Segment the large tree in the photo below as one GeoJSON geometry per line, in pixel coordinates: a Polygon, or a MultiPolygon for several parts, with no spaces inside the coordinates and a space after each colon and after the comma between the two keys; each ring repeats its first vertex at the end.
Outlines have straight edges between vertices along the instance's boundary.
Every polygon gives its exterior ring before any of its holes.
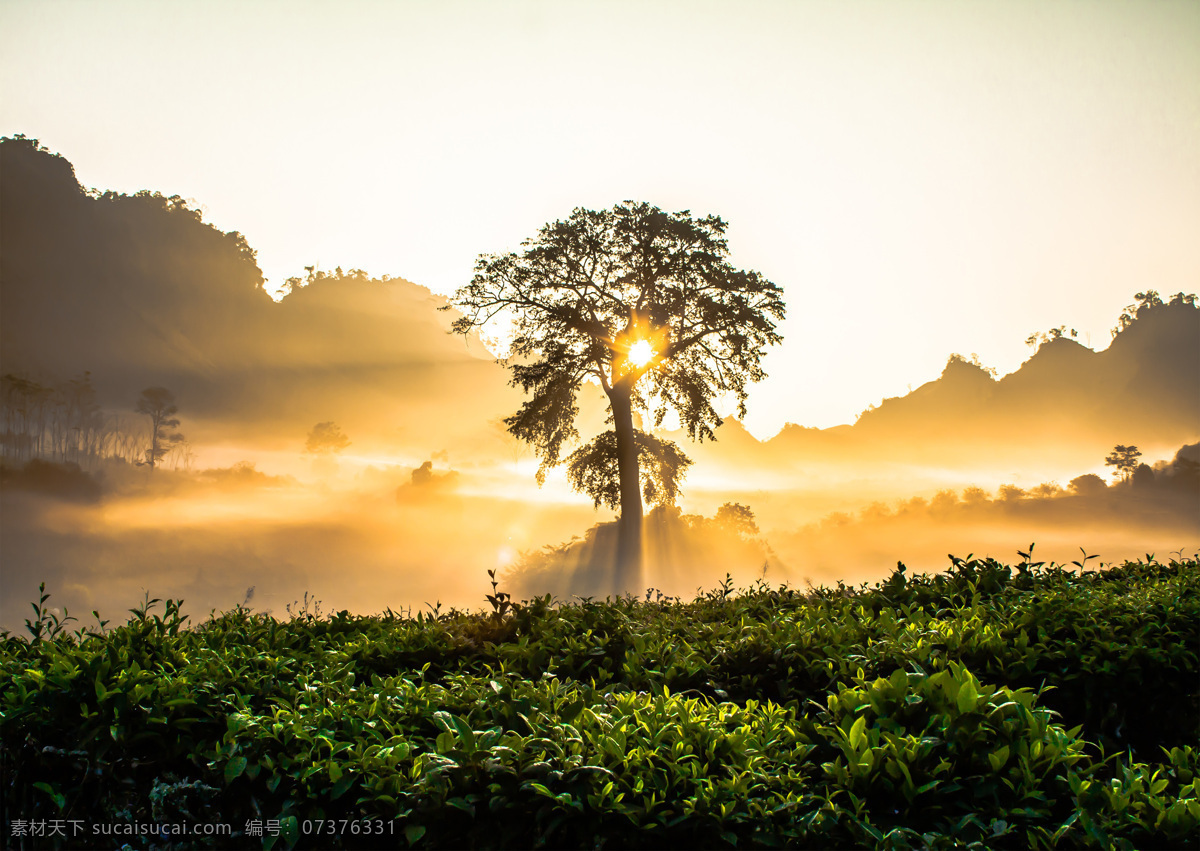
{"type": "Polygon", "coordinates": [[[668,410],[676,412],[691,440],[713,439],[722,419],[712,403],[720,396],[733,396],[743,417],[748,385],[765,377],[760,363],[767,347],[782,340],[774,325],[786,313],[781,289],[755,272],[735,269],[727,260],[726,223],[716,215],[696,219],[687,211],[671,214],[645,203],[625,202],[607,210],[576,209],[567,220],[548,224],[517,253],[480,256],[472,282],[457,291],[453,303],[464,313],[452,327],[463,335],[493,322],[512,339],[506,364],[513,384],[531,396],[516,414],[504,420],[509,432],[532,445],[540,458],[539,481],[576,439],[577,397],[584,382],[598,383],[608,398],[612,428],[580,447],[567,458],[569,481],[601,503],[620,508],[614,591],[641,591],[643,499],[668,503],[677,496],[679,479],[690,460],[672,443],[653,436],[640,423],[647,417],[660,427],[668,410]]]}

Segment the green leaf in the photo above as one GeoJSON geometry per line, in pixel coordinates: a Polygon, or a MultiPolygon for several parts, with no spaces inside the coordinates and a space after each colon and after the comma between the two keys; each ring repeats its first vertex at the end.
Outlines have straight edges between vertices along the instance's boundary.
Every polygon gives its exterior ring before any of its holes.
{"type": "Polygon", "coordinates": [[[979,703],[979,695],[972,680],[969,678],[962,683],[957,696],[957,706],[960,712],[965,713],[973,711],[979,703]]]}
{"type": "Polygon", "coordinates": [[[406,838],[410,845],[414,844],[422,838],[426,832],[426,827],[422,825],[415,825],[411,824],[404,827],[404,833],[406,838]]]}
{"type": "Polygon", "coordinates": [[[470,726],[461,718],[457,716],[452,716],[451,721],[463,748],[468,753],[473,752],[475,748],[475,739],[474,732],[470,726]]]}
{"type": "Polygon", "coordinates": [[[226,765],[224,771],[225,782],[229,784],[243,773],[247,764],[247,759],[242,756],[235,756],[226,765]]]}
{"type": "Polygon", "coordinates": [[[575,720],[586,706],[586,702],[582,697],[578,697],[564,707],[559,716],[562,721],[569,723],[575,720]]]}
{"type": "Polygon", "coordinates": [[[1077,819],[1079,819],[1082,812],[1081,810],[1077,810],[1053,833],[1053,838],[1056,842],[1066,834],[1077,819]]]}
{"type": "Polygon", "coordinates": [[[993,771],[999,771],[1008,761],[1010,754],[1010,747],[1004,746],[997,751],[988,754],[988,759],[993,771]]]}
{"type": "Polygon", "coordinates": [[[445,731],[437,735],[435,742],[435,748],[438,754],[445,754],[454,750],[458,740],[455,733],[449,731],[445,731]]]}
{"type": "Polygon", "coordinates": [[[625,756],[624,750],[618,742],[613,738],[609,736],[603,736],[599,743],[602,750],[617,760],[623,760],[625,756]]]}
{"type": "Polygon", "coordinates": [[[353,774],[345,774],[338,779],[333,785],[331,791],[331,798],[335,800],[340,797],[353,785],[355,778],[353,774]]]}
{"type": "Polygon", "coordinates": [[[48,783],[40,781],[33,783],[34,787],[44,792],[51,797],[57,807],[60,811],[64,809],[65,803],[65,797],[57,791],[48,783]]]}
{"type": "Polygon", "coordinates": [[[866,720],[865,716],[861,716],[853,723],[848,737],[851,747],[856,751],[864,750],[866,737],[865,732],[866,720]]]}
{"type": "Polygon", "coordinates": [[[297,842],[299,838],[298,820],[296,816],[291,815],[280,818],[280,829],[281,835],[287,842],[289,847],[293,847],[297,842]]]}

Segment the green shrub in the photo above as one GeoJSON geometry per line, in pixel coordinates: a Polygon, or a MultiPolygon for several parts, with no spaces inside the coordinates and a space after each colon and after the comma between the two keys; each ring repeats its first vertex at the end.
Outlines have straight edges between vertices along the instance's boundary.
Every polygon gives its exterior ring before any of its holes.
{"type": "MultiPolygon", "coordinates": [[[[286,622],[238,608],[190,628],[178,602],[145,601],[124,625],[68,632],[64,621],[45,620],[43,594],[26,640],[6,634],[0,640],[0,701],[6,808],[11,818],[113,821],[225,821],[236,836],[195,840],[192,847],[548,847],[1195,848],[1199,844],[1200,566],[1195,560],[1133,563],[1101,571],[956,558],[946,575],[910,577],[902,568],[874,588],[716,590],[693,601],[586,601],[562,606],[545,597],[481,614],[437,611],[416,617],[301,614],[286,622]],[[372,833],[313,833],[331,818],[371,826],[372,833]],[[245,825],[252,820],[277,820],[280,835],[249,836],[245,825]]],[[[151,847],[150,837],[130,837],[133,847],[151,847]]]]}

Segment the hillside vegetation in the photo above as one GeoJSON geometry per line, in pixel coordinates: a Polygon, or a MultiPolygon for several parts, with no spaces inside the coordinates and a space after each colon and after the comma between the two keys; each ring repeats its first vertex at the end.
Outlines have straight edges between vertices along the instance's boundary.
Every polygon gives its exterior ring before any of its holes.
{"type": "MultiPolygon", "coordinates": [[[[1193,848],[1200,845],[1200,561],[1148,559],[1100,570],[1040,564],[1024,553],[1018,565],[957,557],[944,575],[909,577],[903,567],[875,587],[716,589],[688,603],[670,599],[514,603],[493,589],[492,612],[320,616],[308,607],[287,621],[237,608],[189,628],[175,601],[138,607],[123,626],[72,631],[40,601],[25,637],[4,635],[1,680],[6,809],[12,821],[229,823],[232,837],[109,837],[114,847],[398,847],[1193,848]]],[[[10,847],[57,847],[51,838],[10,835],[10,847]]],[[[96,838],[80,835],[60,847],[95,847],[96,838]]]]}

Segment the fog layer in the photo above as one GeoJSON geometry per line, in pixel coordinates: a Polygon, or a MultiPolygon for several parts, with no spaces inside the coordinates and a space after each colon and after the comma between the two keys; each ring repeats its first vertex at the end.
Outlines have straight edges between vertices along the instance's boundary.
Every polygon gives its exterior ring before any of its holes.
{"type": "MultiPolygon", "coordinates": [[[[450,336],[445,300],[401,278],[310,269],[277,304],[264,292],[253,250],[241,236],[212,229],[189,202],[150,193],[127,196],[83,190],[67,161],[19,138],[0,142],[0,374],[4,379],[0,482],[0,626],[16,630],[44,580],[55,604],[114,618],[144,597],[184,597],[194,617],[241,603],[281,615],[307,592],[329,611],[482,606],[492,569],[516,596],[601,594],[611,562],[611,512],[596,510],[556,474],[539,490],[530,454],[501,425],[521,402],[482,340],[450,336]],[[134,411],[140,393],[154,386],[170,391],[180,436],[154,468],[144,464],[149,418],[134,411]]],[[[864,411],[856,423],[824,430],[792,425],[761,442],[731,418],[702,446],[666,431],[694,459],[679,506],[658,508],[646,518],[647,583],[667,595],[689,595],[732,576],[735,582],[856,582],[879,577],[902,559],[915,569],[939,569],[948,553],[1012,557],[1036,540],[1038,557],[1080,558],[1079,546],[1108,560],[1200,546],[1200,491],[1192,466],[1200,433],[1200,313],[1192,299],[1144,294],[1117,323],[1113,342],[1100,352],[1081,346],[1065,328],[1032,340],[1031,358],[1011,375],[996,376],[971,358],[951,355],[941,377],[864,411]],[[1116,444],[1139,446],[1144,467],[1115,471],[1104,463],[1116,444]]],[[[584,402],[582,434],[598,431],[603,420],[600,398],[584,402]]]]}

